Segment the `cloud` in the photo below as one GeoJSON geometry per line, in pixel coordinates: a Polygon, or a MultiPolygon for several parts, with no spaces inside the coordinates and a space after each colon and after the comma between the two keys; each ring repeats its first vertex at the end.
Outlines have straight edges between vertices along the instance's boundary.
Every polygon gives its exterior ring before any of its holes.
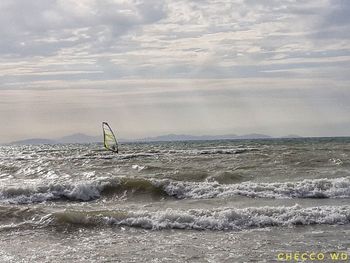
{"type": "Polygon", "coordinates": [[[331,6],[330,4],[329,12],[327,13],[323,22],[323,25],[328,26],[348,26],[350,23],[350,19],[349,15],[350,9],[350,2],[346,0],[336,0],[330,2],[331,6]]]}
{"type": "MultiPolygon", "coordinates": [[[[325,133],[330,134],[332,122],[341,127],[347,127],[346,114],[349,110],[345,102],[350,97],[344,89],[349,88],[350,78],[348,71],[350,60],[349,0],[231,0],[64,0],[2,0],[0,4],[0,33],[2,37],[0,44],[0,92],[2,98],[20,98],[12,105],[20,105],[12,119],[12,127],[17,126],[16,121],[34,123],[44,131],[51,128],[42,124],[50,120],[49,115],[64,127],[72,127],[71,123],[78,123],[88,131],[89,115],[96,122],[110,112],[136,131],[147,125],[149,119],[148,134],[164,129],[164,122],[181,132],[192,119],[197,119],[189,129],[195,132],[212,127],[224,132],[236,128],[243,133],[250,130],[273,133],[278,128],[299,127],[306,134],[311,127],[328,127],[325,133]],[[48,102],[51,96],[53,100],[47,104],[38,103],[37,97],[43,95],[48,102]],[[298,114],[287,112],[298,107],[298,114]],[[36,105],[32,111],[26,111],[32,104],[36,105]],[[109,107],[101,107],[107,100],[109,107]],[[237,125],[226,124],[232,120],[237,125]],[[297,120],[305,115],[304,121],[297,120]],[[209,120],[216,125],[208,125],[209,120]],[[65,99],[71,102],[64,104],[65,99]],[[22,116],[27,116],[27,122],[22,116]]],[[[8,103],[2,99],[0,120],[13,113],[8,103]]]]}
{"type": "Polygon", "coordinates": [[[346,37],[350,30],[346,27],[348,2],[344,1],[313,0],[303,1],[240,1],[209,0],[205,1],[170,0],[152,1],[129,0],[121,1],[105,0],[101,1],[93,0],[74,1],[70,0],[46,1],[5,0],[1,2],[0,33],[4,36],[0,45],[1,63],[6,64],[0,82],[6,85],[14,81],[25,81],[70,79],[73,81],[86,78],[93,80],[127,78],[191,78],[274,77],[269,72],[283,66],[276,77],[290,77],[290,72],[296,72],[296,68],[304,69],[309,67],[310,73],[304,70],[302,77],[313,77],[314,70],[332,66],[332,73],[340,67],[336,64],[329,65],[331,61],[349,62],[350,46],[349,41],[346,37]],[[24,63],[19,67],[15,66],[19,62],[24,63]],[[341,41],[334,42],[335,37],[341,41]]]}
{"type": "Polygon", "coordinates": [[[155,1],[149,1],[140,3],[132,1],[118,1],[106,0],[102,1],[90,0],[75,1],[69,0],[40,0],[36,1],[16,0],[3,0],[0,5],[0,11],[2,15],[0,18],[0,32],[2,36],[2,41],[0,47],[0,53],[9,56],[46,56],[55,54],[67,48],[75,47],[79,47],[83,49],[99,45],[105,48],[109,47],[115,41],[137,26],[155,22],[164,16],[163,6],[155,1]]]}

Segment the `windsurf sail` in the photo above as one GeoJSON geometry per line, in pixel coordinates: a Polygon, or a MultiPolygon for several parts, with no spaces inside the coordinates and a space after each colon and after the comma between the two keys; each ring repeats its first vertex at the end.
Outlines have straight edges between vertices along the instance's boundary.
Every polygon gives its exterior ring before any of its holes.
{"type": "Polygon", "coordinates": [[[109,150],[114,152],[118,153],[118,144],[115,136],[111,128],[107,122],[103,122],[102,125],[103,133],[104,147],[109,150]]]}

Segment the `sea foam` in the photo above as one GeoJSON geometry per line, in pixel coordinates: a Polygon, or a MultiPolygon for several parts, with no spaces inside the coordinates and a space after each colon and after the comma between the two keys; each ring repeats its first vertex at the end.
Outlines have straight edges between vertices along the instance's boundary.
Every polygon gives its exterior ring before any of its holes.
{"type": "Polygon", "coordinates": [[[50,182],[45,185],[41,183],[35,183],[27,184],[23,186],[12,185],[0,188],[0,200],[4,203],[15,203],[20,204],[41,202],[57,200],[64,199],[62,200],[81,201],[88,201],[96,199],[100,197],[102,191],[107,187],[113,185],[113,182],[106,180],[95,180],[97,181],[85,182],[50,182]]]}
{"type": "Polygon", "coordinates": [[[244,196],[252,198],[350,198],[350,178],[346,177],[329,179],[306,179],[302,181],[294,182],[265,183],[253,182],[245,182],[234,184],[221,184],[214,182],[187,182],[164,179],[160,180],[139,178],[119,177],[121,178],[102,178],[89,181],[45,182],[39,180],[29,184],[28,182],[24,185],[9,185],[0,187],[0,202],[15,203],[29,203],[59,200],[86,201],[97,199],[106,194],[110,195],[128,192],[134,194],[139,193],[162,197],[167,196],[179,199],[197,199],[220,198],[235,196],[244,196]]]}
{"type": "Polygon", "coordinates": [[[241,209],[224,208],[212,210],[194,209],[185,211],[170,209],[155,212],[143,211],[112,211],[66,211],[53,213],[48,219],[50,224],[54,223],[59,224],[73,224],[77,226],[111,225],[135,227],[157,230],[166,229],[182,229],[205,230],[236,230],[277,226],[309,225],[320,224],[346,224],[350,223],[350,206],[332,206],[310,207],[304,208],[298,205],[290,207],[252,207],[241,209]]]}
{"type": "Polygon", "coordinates": [[[221,184],[214,182],[185,182],[169,180],[154,181],[154,184],[158,185],[169,195],[178,198],[191,198],[196,199],[222,197],[236,196],[238,195],[256,198],[258,197],[263,198],[346,198],[350,197],[350,177],[341,177],[343,178],[323,179],[307,179],[296,182],[263,183],[255,182],[244,182],[237,184],[221,184]]]}

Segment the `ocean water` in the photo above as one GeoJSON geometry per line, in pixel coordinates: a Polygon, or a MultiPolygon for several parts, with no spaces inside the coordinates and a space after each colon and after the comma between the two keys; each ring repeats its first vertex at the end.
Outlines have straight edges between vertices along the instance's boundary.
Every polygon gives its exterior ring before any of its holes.
{"type": "MultiPolygon", "coordinates": [[[[0,147],[0,262],[284,262],[291,262],[287,257],[301,252],[321,254],[326,258],[318,261],[331,262],[330,253],[342,253],[343,259],[350,260],[350,138],[307,139],[178,142],[141,143],[125,144],[120,145],[120,154],[114,154],[104,150],[101,144],[93,144],[5,146],[0,147]]],[[[303,261],[293,258],[294,262],[303,261]]]]}

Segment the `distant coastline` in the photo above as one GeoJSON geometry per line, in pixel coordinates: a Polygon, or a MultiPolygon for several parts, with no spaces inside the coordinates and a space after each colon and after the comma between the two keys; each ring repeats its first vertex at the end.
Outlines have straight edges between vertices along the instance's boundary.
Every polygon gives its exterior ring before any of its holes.
{"type": "MultiPolygon", "coordinates": [[[[289,135],[281,137],[274,137],[267,135],[263,134],[259,134],[253,133],[254,134],[238,135],[233,134],[219,135],[198,135],[176,134],[170,134],[158,136],[141,138],[139,139],[119,139],[120,142],[145,142],[180,141],[221,140],[232,140],[255,139],[262,139],[285,138],[303,138],[302,136],[296,135],[289,135]]],[[[37,138],[33,138],[13,141],[5,144],[6,145],[24,145],[53,144],[58,144],[81,143],[95,143],[102,142],[102,136],[92,136],[80,133],[74,134],[55,139],[37,138]]]]}
{"type": "MultiPolygon", "coordinates": [[[[192,141],[204,141],[227,140],[241,140],[284,139],[306,139],[337,138],[349,138],[350,136],[307,136],[307,137],[296,135],[289,135],[285,136],[277,137],[261,134],[254,134],[238,135],[231,134],[225,135],[199,135],[171,134],[152,137],[148,137],[137,139],[118,139],[119,142],[124,143],[161,142],[169,142],[192,141]]],[[[102,143],[103,139],[102,136],[92,136],[80,133],[70,135],[66,136],[55,139],[35,138],[26,139],[22,140],[18,140],[7,143],[2,143],[1,145],[30,145],[53,144],[73,144],[102,143]]]]}

